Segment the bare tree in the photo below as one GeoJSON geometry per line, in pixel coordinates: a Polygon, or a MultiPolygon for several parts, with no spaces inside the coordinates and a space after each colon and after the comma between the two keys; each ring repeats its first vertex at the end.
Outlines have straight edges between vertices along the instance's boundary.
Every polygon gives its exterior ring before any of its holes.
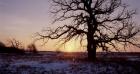
{"type": "Polygon", "coordinates": [[[37,53],[37,49],[35,44],[33,43],[32,43],[27,46],[28,50],[29,51],[35,53],[37,53]]]}
{"type": "Polygon", "coordinates": [[[80,39],[80,43],[82,43],[86,38],[87,44],[88,58],[94,60],[96,59],[96,51],[97,49],[101,49],[104,51],[111,51],[113,47],[116,51],[120,51],[119,50],[117,45],[122,45],[125,47],[124,48],[128,46],[126,45],[133,45],[139,47],[139,45],[136,39],[137,39],[137,36],[140,31],[140,30],[137,25],[133,22],[132,18],[133,16],[136,12],[135,10],[130,10],[126,7],[128,6],[121,1],[123,0],[52,0],[52,3],[54,8],[52,12],[56,17],[54,21],[54,23],[59,22],[67,21],[67,20],[71,21],[71,24],[65,24],[60,26],[55,29],[51,29],[49,28],[44,32],[47,34],[39,33],[37,34],[41,37],[39,39],[47,40],[50,39],[59,39],[63,41],[65,43],[71,40],[72,39],[80,39]]]}
{"type": "Polygon", "coordinates": [[[22,43],[19,41],[13,38],[14,39],[10,39],[8,40],[10,47],[11,47],[19,49],[23,49],[22,43]]]}

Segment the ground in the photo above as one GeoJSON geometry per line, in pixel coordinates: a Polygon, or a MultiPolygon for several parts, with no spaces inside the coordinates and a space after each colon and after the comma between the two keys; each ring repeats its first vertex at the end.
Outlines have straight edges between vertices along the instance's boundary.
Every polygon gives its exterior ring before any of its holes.
{"type": "Polygon", "coordinates": [[[112,55],[108,57],[104,57],[108,55],[101,56],[104,54],[97,54],[97,61],[93,62],[91,61],[87,61],[86,58],[86,53],[69,53],[51,52],[41,52],[37,54],[15,54],[1,53],[0,56],[0,74],[140,74],[140,56],[136,55],[127,55],[127,59],[125,54],[125,58],[121,56],[115,57],[112,56],[112,55]]]}

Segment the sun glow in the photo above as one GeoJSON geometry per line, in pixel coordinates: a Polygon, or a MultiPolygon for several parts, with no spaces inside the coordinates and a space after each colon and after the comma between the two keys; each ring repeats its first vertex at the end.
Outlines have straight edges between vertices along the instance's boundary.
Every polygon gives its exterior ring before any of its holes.
{"type": "Polygon", "coordinates": [[[66,43],[64,48],[65,50],[65,52],[74,52],[76,49],[76,45],[75,41],[71,41],[67,43],[66,43]]]}

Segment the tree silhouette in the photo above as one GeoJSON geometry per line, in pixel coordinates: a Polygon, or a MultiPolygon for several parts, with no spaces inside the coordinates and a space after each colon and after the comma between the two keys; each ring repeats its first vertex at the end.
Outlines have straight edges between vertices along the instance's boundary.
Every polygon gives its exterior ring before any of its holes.
{"type": "Polygon", "coordinates": [[[10,53],[23,54],[25,52],[20,42],[14,39],[11,39],[8,41],[10,46],[6,46],[4,43],[0,42],[0,53],[10,53]]]}
{"type": "Polygon", "coordinates": [[[11,47],[19,49],[23,49],[22,43],[19,41],[13,38],[14,39],[10,39],[8,40],[10,47],[11,47]]]}
{"type": "Polygon", "coordinates": [[[6,45],[2,42],[0,40],[0,47],[6,47],[6,45]]]}
{"type": "Polygon", "coordinates": [[[95,60],[96,58],[96,51],[97,49],[101,49],[104,51],[111,51],[112,49],[113,48],[118,51],[119,51],[118,45],[122,45],[125,47],[124,48],[128,45],[133,45],[139,47],[139,44],[136,42],[137,36],[140,31],[140,30],[137,25],[133,22],[133,15],[137,12],[134,10],[130,10],[127,8],[127,4],[123,3],[122,0],[52,0],[52,3],[54,8],[52,12],[56,17],[54,21],[54,23],[59,22],[67,21],[67,20],[71,21],[71,24],[65,24],[60,26],[55,29],[50,29],[49,27],[46,31],[45,29],[45,34],[41,33],[39,33],[37,34],[41,37],[38,39],[59,39],[65,42],[62,43],[65,43],[71,40],[72,39],[80,39],[80,43],[84,43],[83,42],[86,38],[87,44],[88,58],[92,60],[95,60]]]}
{"type": "Polygon", "coordinates": [[[33,53],[37,53],[37,49],[35,44],[33,43],[32,43],[27,46],[28,50],[26,50],[33,53]]]}

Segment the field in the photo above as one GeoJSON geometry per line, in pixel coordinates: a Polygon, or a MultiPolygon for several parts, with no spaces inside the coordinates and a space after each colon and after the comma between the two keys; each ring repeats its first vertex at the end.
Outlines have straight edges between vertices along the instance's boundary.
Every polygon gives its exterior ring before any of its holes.
{"type": "Polygon", "coordinates": [[[1,53],[0,56],[0,74],[140,74],[140,53],[107,53],[109,54],[101,53],[97,53],[97,61],[93,62],[86,59],[87,56],[86,53],[70,53],[52,52],[40,52],[37,54],[28,54],[30,53],[24,54],[15,54],[1,53]]]}

